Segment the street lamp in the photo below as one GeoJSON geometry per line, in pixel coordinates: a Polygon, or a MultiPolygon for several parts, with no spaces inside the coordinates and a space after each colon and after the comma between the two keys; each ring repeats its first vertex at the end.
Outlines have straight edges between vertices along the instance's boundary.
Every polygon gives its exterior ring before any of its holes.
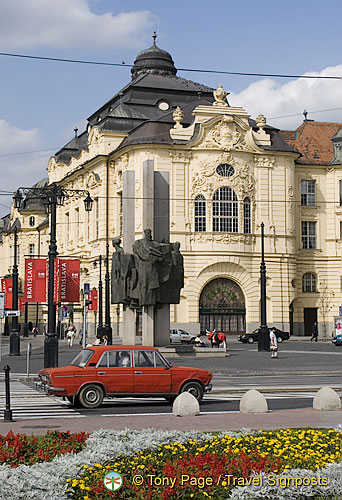
{"type": "Polygon", "coordinates": [[[105,325],[103,329],[103,334],[107,336],[108,340],[108,344],[112,345],[112,333],[110,313],[110,288],[109,265],[109,244],[107,241],[106,246],[106,256],[105,263],[106,267],[105,280],[105,325]]]}
{"type": "Polygon", "coordinates": [[[100,255],[98,259],[93,262],[93,265],[95,269],[97,266],[97,262],[99,262],[99,283],[98,288],[99,312],[98,310],[99,315],[97,331],[97,334],[100,338],[102,342],[103,335],[105,334],[103,330],[103,295],[102,274],[102,256],[100,255]]]}
{"type": "Polygon", "coordinates": [[[55,183],[43,188],[19,188],[14,197],[15,208],[20,209],[25,203],[26,198],[34,196],[42,199],[50,216],[50,241],[48,255],[48,326],[44,344],[44,368],[58,366],[58,340],[56,332],[56,304],[54,301],[54,263],[57,256],[56,229],[56,210],[57,206],[62,206],[66,197],[79,196],[83,194],[87,195],[84,201],[85,205],[85,209],[87,212],[91,211],[93,202],[88,191],[82,190],[63,189],[55,183]],[[26,195],[24,200],[23,194],[26,195]]]}
{"type": "MultiPolygon", "coordinates": [[[[12,272],[12,311],[18,311],[18,278],[17,255],[17,227],[18,226],[14,225],[14,260],[12,272]]],[[[20,340],[18,322],[18,318],[16,315],[12,317],[12,326],[10,336],[10,356],[20,356],[20,340]]]]}
{"type": "Polygon", "coordinates": [[[266,302],[266,266],[264,258],[264,223],[261,223],[261,252],[262,258],[260,268],[260,295],[261,317],[261,324],[258,337],[258,351],[269,351],[269,335],[267,323],[266,302]]]}

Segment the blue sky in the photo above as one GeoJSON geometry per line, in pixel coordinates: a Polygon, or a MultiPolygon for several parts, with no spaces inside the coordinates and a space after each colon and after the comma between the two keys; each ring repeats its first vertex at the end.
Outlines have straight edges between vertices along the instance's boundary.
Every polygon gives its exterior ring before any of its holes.
{"type": "MultiPolygon", "coordinates": [[[[100,61],[133,63],[138,52],[152,44],[151,34],[155,29],[158,33],[157,45],[171,53],[177,67],[265,73],[342,75],[341,36],[340,24],[342,5],[341,0],[290,0],[286,2],[245,0],[217,0],[211,3],[203,0],[167,1],[119,0],[13,0],[0,2],[0,52],[100,61]]],[[[76,125],[83,132],[88,117],[130,80],[130,69],[40,61],[0,56],[0,170],[2,181],[1,190],[14,191],[19,185],[28,186],[45,176],[48,158],[71,138],[76,125]]],[[[180,72],[179,75],[214,87],[219,83],[230,93],[229,100],[232,105],[243,106],[253,118],[259,113],[265,114],[270,124],[284,129],[295,128],[300,125],[304,108],[308,110],[311,119],[342,122],[342,109],[321,113],[310,112],[342,107],[342,80],[310,80],[240,77],[236,76],[180,72]]],[[[0,216],[9,212],[10,199],[0,196],[0,216]]]]}

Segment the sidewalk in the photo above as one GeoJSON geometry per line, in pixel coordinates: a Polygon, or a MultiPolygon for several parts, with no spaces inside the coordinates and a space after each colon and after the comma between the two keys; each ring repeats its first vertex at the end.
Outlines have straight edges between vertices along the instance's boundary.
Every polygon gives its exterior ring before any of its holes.
{"type": "Polygon", "coordinates": [[[335,428],[338,424],[342,424],[342,411],[320,411],[307,408],[306,409],[284,410],[275,411],[264,414],[242,414],[238,412],[224,413],[203,413],[196,417],[175,417],[169,414],[152,414],[148,416],[128,415],[116,416],[102,416],[79,418],[24,420],[16,422],[0,423],[0,434],[5,434],[10,430],[16,433],[37,434],[43,434],[50,429],[55,429],[61,431],[69,430],[73,432],[84,431],[88,432],[100,429],[112,429],[116,430],[129,429],[139,430],[149,428],[186,431],[194,429],[204,431],[217,431],[238,430],[245,428],[257,430],[262,429],[297,428],[303,427],[322,428],[335,428]]]}

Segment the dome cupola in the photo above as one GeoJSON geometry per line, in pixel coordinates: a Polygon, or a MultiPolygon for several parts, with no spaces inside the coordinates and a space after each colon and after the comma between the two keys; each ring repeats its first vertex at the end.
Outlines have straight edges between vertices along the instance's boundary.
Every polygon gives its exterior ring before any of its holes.
{"type": "Polygon", "coordinates": [[[153,40],[153,44],[151,47],[140,52],[136,58],[133,68],[131,70],[133,80],[139,75],[148,73],[164,75],[175,76],[177,72],[173,61],[171,56],[168,52],[161,49],[156,45],[156,34],[154,31],[153,40]]]}

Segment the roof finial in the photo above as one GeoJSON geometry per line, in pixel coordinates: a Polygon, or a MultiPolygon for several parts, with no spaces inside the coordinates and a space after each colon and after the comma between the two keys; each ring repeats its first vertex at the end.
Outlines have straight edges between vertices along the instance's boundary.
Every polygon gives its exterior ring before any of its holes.
{"type": "Polygon", "coordinates": [[[153,45],[156,45],[156,41],[157,35],[155,30],[152,36],[153,40],[153,45]]]}
{"type": "Polygon", "coordinates": [[[75,138],[77,138],[78,129],[76,126],[74,129],[75,134],[75,138]]]}
{"type": "Polygon", "coordinates": [[[304,121],[307,121],[307,118],[308,112],[304,109],[303,113],[304,117],[304,121]]]}

